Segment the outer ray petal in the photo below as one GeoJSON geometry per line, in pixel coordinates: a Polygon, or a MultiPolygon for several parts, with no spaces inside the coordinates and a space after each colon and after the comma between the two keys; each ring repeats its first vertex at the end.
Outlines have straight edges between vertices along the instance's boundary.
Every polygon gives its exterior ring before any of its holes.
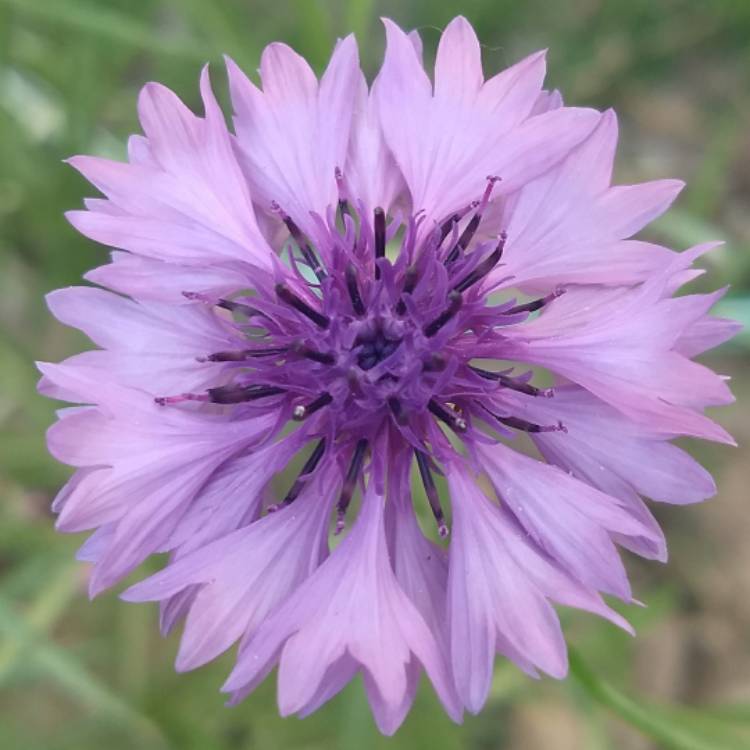
{"type": "Polygon", "coordinates": [[[306,578],[317,568],[327,552],[327,531],[326,514],[318,501],[321,495],[330,499],[340,478],[329,471],[296,500],[294,507],[288,507],[180,557],[158,573],[128,589],[122,596],[129,601],[161,600],[176,595],[188,587],[199,586],[192,596],[176,665],[179,671],[196,668],[215,658],[243,635],[253,633],[276,607],[306,578]]]}
{"type": "Polygon", "coordinates": [[[97,241],[147,257],[190,264],[210,263],[218,259],[240,262],[257,269],[271,269],[270,250],[257,227],[249,191],[233,154],[229,134],[210,87],[206,68],[200,81],[206,114],[205,119],[195,117],[171,91],[157,84],[147,84],[138,100],[141,120],[148,139],[149,161],[142,157],[135,163],[124,164],[94,157],[77,156],[69,162],[107,196],[109,203],[105,209],[101,203],[91,204],[93,210],[69,212],[68,218],[79,231],[97,241]]]}
{"type": "Polygon", "coordinates": [[[514,515],[532,540],[574,578],[589,587],[631,601],[631,592],[626,572],[609,534],[617,533],[633,536],[648,536],[650,531],[634,518],[614,497],[607,495],[572,477],[560,469],[527,457],[501,444],[476,447],[483,466],[507,510],[514,515]]]}
{"type": "Polygon", "coordinates": [[[464,467],[455,464],[447,474],[453,505],[453,537],[451,546],[448,591],[452,667],[458,695],[470,711],[478,712],[486,700],[490,687],[495,651],[500,650],[527,672],[538,668],[554,677],[561,678],[567,673],[566,648],[557,616],[548,599],[595,612],[626,628],[627,624],[606,606],[595,592],[578,583],[530,543],[523,532],[506,512],[493,505],[464,467]]]}
{"type": "Polygon", "coordinates": [[[410,677],[412,659],[418,660],[428,673],[446,709],[455,719],[459,716],[439,647],[420,615],[397,584],[388,559],[383,519],[383,498],[376,494],[371,483],[366,493],[361,512],[351,533],[320,568],[293,594],[243,647],[237,665],[223,688],[227,692],[242,691],[247,684],[256,684],[270,669],[280,653],[279,676],[279,702],[282,715],[304,711],[320,692],[331,693],[322,687],[334,667],[351,658],[365,673],[368,692],[376,698],[373,707],[381,731],[392,734],[413,699],[413,681],[410,677]],[[370,602],[365,610],[359,605],[362,601],[370,602]]]}
{"type": "Polygon", "coordinates": [[[349,143],[352,116],[361,80],[356,43],[352,35],[338,43],[319,85],[308,63],[284,44],[271,44],[263,51],[260,70],[264,90],[258,89],[240,70],[232,60],[227,61],[239,151],[255,200],[267,211],[275,200],[309,235],[316,235],[316,225],[308,214],[312,211],[325,218],[327,206],[336,204],[337,193],[335,169],[344,167],[349,143]]]}
{"type": "Polygon", "coordinates": [[[539,93],[539,66],[524,62],[503,81],[492,83],[487,91],[477,88],[482,82],[477,48],[464,20],[458,19],[446,29],[436,76],[435,94],[407,35],[390,20],[384,19],[387,37],[386,57],[374,89],[384,134],[409,187],[414,209],[427,211],[426,227],[443,220],[453,211],[463,208],[482,194],[488,174],[501,176],[498,192],[511,192],[554,165],[590,132],[599,117],[594,111],[562,108],[520,122],[519,113],[527,105],[529,111],[539,93]],[[530,89],[504,105],[501,97],[510,97],[517,87],[530,89]],[[458,62],[453,71],[449,60],[458,62]]]}

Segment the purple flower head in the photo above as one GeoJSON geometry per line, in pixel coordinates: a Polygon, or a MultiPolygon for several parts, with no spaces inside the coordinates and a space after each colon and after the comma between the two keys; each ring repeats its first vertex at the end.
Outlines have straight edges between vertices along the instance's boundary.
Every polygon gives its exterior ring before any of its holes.
{"type": "Polygon", "coordinates": [[[361,672],[377,725],[393,733],[407,714],[423,669],[452,719],[480,710],[487,697],[496,652],[531,674],[566,675],[566,650],[554,603],[591,611],[629,630],[600,594],[634,601],[617,544],[647,558],[666,559],[665,538],[641,497],[672,503],[694,503],[715,494],[712,477],[670,440],[683,435],[731,443],[733,439],[703,411],[733,399],[723,378],[690,359],[733,335],[735,324],[708,314],[720,294],[672,296],[699,273],[692,265],[712,244],[680,252],[629,238],[666,209],[682,187],[677,180],[610,186],[618,126],[613,113],[565,107],[558,93],[543,91],[544,54],[534,54],[485,82],[477,39],[467,20],[456,18],[441,36],[432,84],[422,67],[419,39],[386,20],[387,50],[381,71],[368,89],[352,36],[339,42],[320,81],[302,58],[281,43],[266,47],[260,63],[261,89],[228,60],[235,132],[228,130],[204,70],[200,80],[205,116],[195,116],[169,90],[147,84],[138,103],[144,135],[131,137],[127,164],[78,155],[70,162],[104,194],[68,217],[83,235],[116,249],[110,262],[86,276],[101,287],[67,288],[50,294],[49,305],[60,321],[83,330],[99,348],[57,364],[41,364],[43,393],[74,403],[49,431],[50,451],[77,471],[53,503],[62,532],[95,530],[78,554],[92,564],[91,595],[115,584],[153,553],[170,553],[166,568],[123,593],[128,601],[159,600],[163,633],[185,620],[176,668],[199,667],[239,642],[237,662],[224,687],[233,703],[243,699],[277,665],[281,714],[309,714],[361,672]]]}

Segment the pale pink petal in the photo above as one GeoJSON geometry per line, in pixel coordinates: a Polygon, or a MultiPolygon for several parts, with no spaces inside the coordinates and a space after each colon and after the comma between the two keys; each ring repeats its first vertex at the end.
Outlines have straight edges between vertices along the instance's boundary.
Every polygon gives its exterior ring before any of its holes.
{"type": "Polygon", "coordinates": [[[473,28],[464,17],[458,16],[447,25],[440,38],[435,63],[435,97],[456,103],[466,99],[470,104],[478,93],[484,82],[479,41],[473,28]]]}
{"type": "Polygon", "coordinates": [[[377,694],[375,717],[382,732],[392,732],[413,698],[409,663],[415,658],[425,668],[447,710],[457,719],[457,710],[439,649],[425,622],[398,585],[389,563],[383,520],[383,498],[374,492],[371,485],[366,494],[362,510],[352,531],[328,559],[261,627],[255,636],[242,648],[238,663],[223,689],[230,692],[241,690],[267,672],[281,649],[279,672],[279,706],[284,715],[304,710],[319,694],[331,667],[348,655],[364,672],[368,681],[368,692],[377,694]],[[363,609],[359,603],[368,600],[368,607],[363,609]]]}
{"type": "Polygon", "coordinates": [[[225,367],[221,363],[207,362],[205,357],[214,352],[243,348],[234,328],[215,315],[203,303],[176,306],[162,302],[147,301],[137,302],[103,290],[86,287],[69,287],[51,292],[47,297],[48,307],[61,322],[80,329],[96,344],[107,350],[86,352],[70,361],[100,370],[103,377],[112,377],[122,384],[143,389],[157,396],[200,389],[218,378],[225,367]]]}
{"type": "Polygon", "coordinates": [[[519,112],[526,107],[530,110],[540,91],[538,59],[522,65],[504,80],[490,82],[487,92],[482,87],[479,51],[465,21],[459,18],[447,29],[436,77],[435,95],[407,36],[392,22],[386,19],[387,48],[385,60],[374,89],[385,136],[409,187],[414,209],[427,211],[427,226],[444,219],[453,211],[461,209],[483,194],[488,176],[500,176],[497,192],[510,192],[551,167],[587,135],[596,123],[598,115],[590,110],[562,109],[520,121],[519,112]],[[447,62],[456,61],[455,71],[447,62]],[[503,100],[514,95],[505,107],[503,100]],[[515,97],[517,88],[524,89],[515,97]]]}
{"type": "Polygon", "coordinates": [[[623,414],[581,388],[567,386],[556,389],[554,399],[539,399],[519,394],[503,393],[500,398],[514,414],[537,424],[554,424],[559,420],[566,427],[566,432],[549,432],[532,435],[533,439],[548,459],[602,490],[623,499],[630,497],[633,489],[654,500],[681,504],[699,502],[714,495],[716,488],[710,474],[684,451],[659,437],[658,433],[651,434],[634,424],[623,414]]]}
{"type": "Polygon", "coordinates": [[[590,587],[629,601],[631,594],[626,572],[609,534],[616,533],[637,536],[649,533],[615,498],[597,490],[569,475],[561,469],[535,460],[502,445],[487,446],[479,445],[477,451],[482,464],[507,510],[514,515],[533,541],[573,577],[590,587]]]}
{"type": "Polygon", "coordinates": [[[667,208],[681,187],[677,181],[660,181],[631,186],[609,188],[617,139],[617,122],[613,111],[602,114],[597,126],[585,141],[575,148],[568,157],[548,172],[526,184],[505,202],[495,201],[487,213],[485,223],[488,228],[502,227],[508,235],[503,265],[495,270],[494,277],[525,290],[554,289],[556,285],[574,283],[621,285],[637,283],[665,269],[674,260],[674,253],[657,245],[627,239],[667,208]]]}
{"type": "Polygon", "coordinates": [[[84,276],[87,280],[132,297],[145,300],[167,301],[173,304],[188,304],[184,292],[202,293],[210,297],[218,298],[252,286],[252,279],[246,269],[220,265],[196,266],[169,263],[124,252],[116,251],[111,254],[111,262],[87,272],[84,276]]]}
{"type": "Polygon", "coordinates": [[[94,157],[76,156],[69,162],[106,195],[118,211],[71,211],[67,217],[82,233],[99,242],[153,258],[196,264],[210,262],[215,257],[239,261],[258,268],[269,269],[271,252],[257,227],[249,191],[232,151],[230,136],[209,84],[207,69],[203,69],[201,90],[206,111],[205,120],[194,116],[171,91],[156,84],[147,84],[139,99],[139,111],[153,161],[124,164],[94,157]]]}
{"type": "Polygon", "coordinates": [[[176,665],[179,671],[195,668],[215,658],[243,635],[253,633],[285,598],[318,567],[326,553],[327,517],[318,502],[319,494],[331,494],[339,479],[329,471],[297,499],[294,504],[180,557],[160,572],[128,589],[122,596],[129,601],[162,600],[174,596],[187,587],[199,586],[191,600],[176,665]]]}
{"type": "Polygon", "coordinates": [[[309,234],[315,234],[316,226],[309,215],[312,210],[325,218],[327,206],[336,204],[337,196],[335,169],[344,167],[349,142],[351,121],[361,77],[354,37],[350,36],[338,43],[319,85],[308,63],[284,44],[271,44],[263,52],[260,69],[264,90],[258,89],[231,60],[227,60],[231,94],[235,113],[234,121],[242,161],[256,201],[267,211],[275,201],[309,234]]]}
{"type": "Polygon", "coordinates": [[[565,676],[567,669],[566,649],[557,616],[548,599],[596,612],[625,627],[623,620],[606,607],[597,595],[569,577],[529,543],[521,530],[483,494],[474,480],[462,466],[453,465],[447,475],[453,506],[453,536],[451,545],[448,590],[452,667],[459,696],[470,711],[477,712],[485,702],[490,688],[495,651],[499,648],[528,671],[536,667],[557,678],[565,676]]]}
{"type": "Polygon", "coordinates": [[[367,215],[371,215],[375,208],[380,207],[387,212],[393,205],[400,192],[404,189],[403,179],[385,142],[380,126],[376,101],[373,95],[368,92],[366,82],[362,76],[359,87],[353,117],[351,140],[344,177],[349,198],[360,201],[367,215]]]}

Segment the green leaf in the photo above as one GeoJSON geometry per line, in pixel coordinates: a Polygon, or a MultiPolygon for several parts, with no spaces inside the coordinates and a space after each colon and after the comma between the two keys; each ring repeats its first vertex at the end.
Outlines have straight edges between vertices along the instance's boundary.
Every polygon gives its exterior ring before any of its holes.
{"type": "Polygon", "coordinates": [[[656,706],[641,702],[626,695],[610,683],[596,676],[586,665],[576,651],[570,649],[570,674],[590,697],[597,703],[608,708],[629,724],[670,750],[737,750],[750,747],[750,735],[740,727],[732,726],[706,712],[696,709],[656,706]]]}
{"type": "Polygon", "coordinates": [[[0,600],[0,630],[8,631],[11,636],[0,649],[0,684],[13,669],[18,660],[24,657],[33,644],[38,635],[48,631],[63,613],[67,605],[75,594],[78,583],[75,574],[75,567],[69,564],[64,566],[52,577],[47,585],[29,607],[25,618],[15,618],[9,605],[5,605],[0,600]]]}
{"type": "Polygon", "coordinates": [[[106,38],[113,41],[164,54],[168,54],[190,60],[204,61],[209,56],[204,47],[196,40],[171,36],[153,31],[150,27],[135,20],[131,15],[123,14],[116,10],[103,4],[96,4],[79,0],[54,0],[54,2],[40,2],[40,0],[0,0],[0,2],[27,16],[106,38]]]}
{"type": "Polygon", "coordinates": [[[103,715],[121,723],[142,740],[141,747],[159,750],[168,746],[159,728],[147,717],[141,714],[95,677],[71,654],[49,642],[45,634],[63,614],[78,588],[78,582],[73,565],[68,565],[61,568],[28,608],[26,616],[18,614],[12,603],[0,597],[0,631],[5,636],[0,655],[0,683],[6,682],[19,663],[28,663],[65,689],[67,694],[97,715],[103,715]]]}

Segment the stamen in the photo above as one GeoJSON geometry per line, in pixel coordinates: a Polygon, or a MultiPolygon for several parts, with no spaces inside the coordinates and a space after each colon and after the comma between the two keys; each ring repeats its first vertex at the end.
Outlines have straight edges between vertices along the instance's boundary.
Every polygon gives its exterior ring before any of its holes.
{"type": "Polygon", "coordinates": [[[492,412],[488,412],[499,421],[509,427],[530,433],[539,433],[561,431],[567,434],[567,429],[560,420],[556,425],[542,425],[519,418],[511,416],[503,417],[492,412]]]}
{"type": "Polygon", "coordinates": [[[402,426],[406,425],[408,421],[406,413],[403,410],[400,400],[396,397],[390,397],[388,400],[388,405],[397,423],[402,426]]]}
{"type": "Polygon", "coordinates": [[[559,288],[542,298],[541,298],[515,306],[504,312],[503,315],[512,315],[525,312],[531,313],[543,307],[553,300],[561,296],[565,293],[565,289],[559,288]]]}
{"type": "Polygon", "coordinates": [[[502,373],[485,370],[476,366],[470,365],[470,369],[483,378],[496,381],[502,386],[521,393],[532,396],[539,396],[549,398],[554,396],[554,389],[550,388],[542,389],[533,386],[516,378],[511,377],[502,373]]]}
{"type": "Polygon", "coordinates": [[[182,291],[182,295],[188,300],[197,301],[210,305],[222,308],[234,312],[240,313],[248,317],[257,316],[268,317],[262,311],[245,304],[222,298],[216,300],[215,298],[203,293],[190,291],[182,291]]]}
{"type": "Polygon", "coordinates": [[[301,343],[297,343],[292,347],[292,351],[296,354],[305,358],[324,364],[330,365],[335,363],[336,359],[334,354],[330,352],[320,352],[301,343]]]}
{"type": "Polygon", "coordinates": [[[477,230],[481,221],[483,213],[487,206],[494,186],[502,178],[495,176],[487,176],[488,183],[481,200],[474,215],[471,219],[458,241],[445,260],[445,264],[449,265],[457,259],[462,251],[466,250],[477,230]]]}
{"type": "Polygon", "coordinates": [[[215,303],[216,306],[227,310],[234,313],[239,313],[247,317],[251,317],[257,315],[263,315],[263,313],[257,309],[245,304],[226,299],[220,299],[215,303]]]}
{"type": "Polygon", "coordinates": [[[338,206],[341,222],[344,223],[344,217],[351,214],[349,204],[346,198],[346,193],[343,172],[339,167],[335,167],[335,177],[338,193],[338,206]]]}
{"type": "Polygon", "coordinates": [[[457,292],[463,292],[488,275],[501,259],[507,238],[506,232],[501,232],[498,244],[493,252],[477,265],[472,272],[471,272],[453,287],[457,292]]]}
{"type": "Polygon", "coordinates": [[[227,385],[208,389],[208,400],[214,403],[223,404],[233,404],[256,400],[270,396],[286,393],[285,389],[276,386],[258,385],[243,386],[227,385]]]}
{"type": "Polygon", "coordinates": [[[300,473],[281,503],[274,504],[268,507],[268,512],[273,513],[282,507],[290,504],[297,498],[309,479],[310,475],[314,472],[325,451],[326,440],[323,438],[318,442],[310,456],[305,463],[300,473]]]}
{"type": "Polygon", "coordinates": [[[348,263],[345,273],[347,287],[354,311],[357,316],[362,317],[365,313],[366,309],[360,294],[358,285],[356,269],[352,263],[348,263]]]}
{"type": "Polygon", "coordinates": [[[155,403],[161,406],[176,404],[186,401],[201,401],[205,402],[209,401],[209,396],[205,393],[202,394],[186,393],[175,395],[176,396],[156,397],[154,399],[155,403]]]}
{"type": "Polygon", "coordinates": [[[378,207],[374,211],[374,219],[375,259],[385,257],[386,245],[386,229],[385,220],[386,218],[383,209],[378,207]]]}
{"type": "Polygon", "coordinates": [[[428,401],[428,409],[439,419],[444,422],[457,433],[462,433],[466,432],[468,428],[468,424],[463,418],[448,410],[434,400],[428,401]]]}
{"type": "Polygon", "coordinates": [[[286,285],[280,283],[275,286],[276,294],[280,299],[296,309],[311,320],[322,329],[327,329],[330,323],[330,319],[325,315],[319,312],[313,308],[291,291],[286,285]]]}
{"type": "MultiPolygon", "coordinates": [[[[404,274],[404,285],[402,290],[402,294],[411,294],[415,289],[418,279],[418,271],[415,265],[408,266],[404,274]]],[[[399,315],[403,315],[406,311],[406,305],[402,297],[397,304],[396,309],[396,313],[399,315]]]]}
{"type": "Polygon", "coordinates": [[[273,386],[261,385],[239,386],[232,384],[208,389],[206,393],[197,394],[193,393],[184,393],[179,395],[162,397],[155,397],[154,401],[161,406],[181,403],[185,401],[191,401],[210,402],[220,404],[231,404],[245,402],[285,393],[285,389],[273,386]]]}
{"type": "Polygon", "coordinates": [[[307,418],[319,410],[332,402],[333,398],[328,392],[325,392],[308,405],[298,405],[293,408],[293,418],[297,421],[301,421],[307,418]]]}
{"type": "Polygon", "coordinates": [[[271,205],[273,210],[278,213],[293,239],[299,248],[305,260],[315,274],[320,282],[327,276],[309,242],[292,218],[281,209],[278,203],[273,200],[271,205]]]}
{"type": "Polygon", "coordinates": [[[222,362],[238,362],[253,358],[260,358],[270,356],[277,356],[286,353],[288,349],[281,347],[274,348],[254,349],[231,351],[225,351],[213,353],[204,358],[199,358],[199,361],[222,362]]]}
{"type": "Polygon", "coordinates": [[[455,213],[445,221],[443,223],[440,227],[439,239],[436,247],[440,247],[448,235],[452,231],[454,226],[460,219],[462,215],[455,213]]]}
{"type": "Polygon", "coordinates": [[[420,474],[427,498],[436,521],[438,525],[438,533],[441,538],[447,538],[449,531],[445,521],[444,516],[439,497],[439,494],[429,467],[429,458],[423,451],[415,451],[415,455],[417,462],[420,474]]]}
{"type": "Polygon", "coordinates": [[[447,323],[454,317],[461,307],[463,301],[460,292],[453,290],[448,294],[448,307],[436,318],[431,322],[423,327],[423,332],[428,338],[433,336],[447,323]]]}
{"type": "Polygon", "coordinates": [[[337,520],[335,530],[336,535],[340,534],[343,530],[345,525],[345,515],[352,498],[368,444],[367,440],[363,438],[357,442],[346,477],[337,504],[337,520]]]}

